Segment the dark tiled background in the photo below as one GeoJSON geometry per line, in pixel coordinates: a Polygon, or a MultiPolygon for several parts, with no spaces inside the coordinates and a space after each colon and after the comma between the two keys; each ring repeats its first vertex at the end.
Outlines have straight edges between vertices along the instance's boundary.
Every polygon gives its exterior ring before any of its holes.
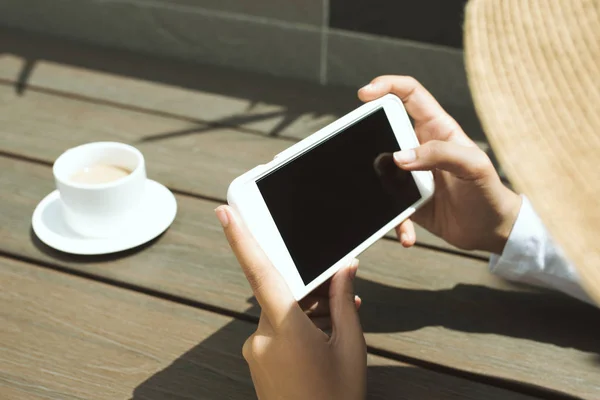
{"type": "Polygon", "coordinates": [[[462,48],[462,27],[463,11],[467,0],[330,0],[330,27],[379,35],[449,46],[458,48],[462,48]]]}
{"type": "Polygon", "coordinates": [[[462,22],[465,0],[110,0],[0,0],[0,26],[27,30],[77,41],[213,65],[299,79],[317,84],[358,87],[380,74],[397,74],[412,75],[421,81],[467,130],[475,136],[481,135],[468,90],[462,56],[462,22]]]}

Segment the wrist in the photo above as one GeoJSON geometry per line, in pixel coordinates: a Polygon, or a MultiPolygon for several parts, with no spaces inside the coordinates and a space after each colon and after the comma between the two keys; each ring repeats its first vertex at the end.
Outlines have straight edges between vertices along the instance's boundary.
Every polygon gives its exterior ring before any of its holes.
{"type": "Polygon", "coordinates": [[[495,254],[501,255],[503,252],[511,233],[520,211],[522,203],[522,197],[511,190],[503,186],[502,194],[500,204],[498,204],[498,218],[496,226],[493,233],[493,238],[488,249],[487,250],[495,254]]]}

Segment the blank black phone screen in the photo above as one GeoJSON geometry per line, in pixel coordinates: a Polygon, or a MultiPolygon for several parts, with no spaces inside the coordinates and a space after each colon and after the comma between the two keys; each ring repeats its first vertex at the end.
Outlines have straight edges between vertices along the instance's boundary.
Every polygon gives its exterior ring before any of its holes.
{"type": "Polygon", "coordinates": [[[259,179],[257,185],[304,283],[308,284],[393,219],[420,199],[420,193],[411,173],[403,171],[394,164],[392,154],[400,148],[384,110],[380,108],[259,179]]]}

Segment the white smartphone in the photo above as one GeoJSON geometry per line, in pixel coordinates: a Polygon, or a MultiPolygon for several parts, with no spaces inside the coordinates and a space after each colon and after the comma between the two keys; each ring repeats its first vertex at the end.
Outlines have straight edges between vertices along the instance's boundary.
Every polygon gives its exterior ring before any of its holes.
{"type": "Polygon", "coordinates": [[[407,218],[430,198],[434,191],[433,175],[428,171],[406,172],[394,165],[392,154],[401,149],[416,148],[419,143],[404,107],[399,98],[391,94],[365,104],[277,155],[272,161],[258,166],[235,179],[228,188],[227,201],[239,214],[272,263],[285,279],[295,298],[299,300],[323,283],[387,232],[407,218]]]}

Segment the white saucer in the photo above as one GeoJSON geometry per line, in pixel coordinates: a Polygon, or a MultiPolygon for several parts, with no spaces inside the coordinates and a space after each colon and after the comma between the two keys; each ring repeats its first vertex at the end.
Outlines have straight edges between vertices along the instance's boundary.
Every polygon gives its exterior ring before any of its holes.
{"type": "Polygon", "coordinates": [[[73,254],[88,255],[108,254],[126,250],[139,246],[155,238],[165,231],[174,220],[177,210],[177,204],[174,196],[166,187],[152,180],[147,180],[144,197],[140,206],[140,217],[138,223],[130,229],[126,230],[117,237],[97,239],[83,237],[72,230],[64,221],[60,196],[58,189],[44,198],[35,209],[32,219],[32,226],[35,233],[42,242],[51,247],[61,251],[73,254]]]}

